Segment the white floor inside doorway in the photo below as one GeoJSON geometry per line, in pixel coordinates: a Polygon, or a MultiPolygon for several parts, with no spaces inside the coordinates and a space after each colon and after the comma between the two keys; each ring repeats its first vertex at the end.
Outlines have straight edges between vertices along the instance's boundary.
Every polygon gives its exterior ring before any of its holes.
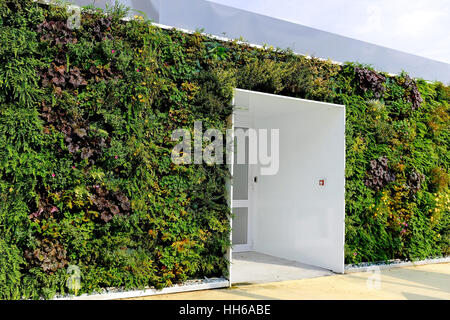
{"type": "Polygon", "coordinates": [[[232,260],[232,284],[241,284],[277,282],[279,281],[294,280],[323,276],[332,275],[332,271],[321,268],[300,263],[252,251],[247,252],[233,253],[232,260]]]}

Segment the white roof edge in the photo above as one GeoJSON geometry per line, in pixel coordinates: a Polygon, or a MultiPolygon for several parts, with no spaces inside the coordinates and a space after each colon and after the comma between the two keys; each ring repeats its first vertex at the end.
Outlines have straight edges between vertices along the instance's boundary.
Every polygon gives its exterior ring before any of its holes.
{"type": "MultiPolygon", "coordinates": [[[[129,5],[130,3],[137,7],[142,6],[155,6],[157,11],[157,20],[179,17],[172,9],[174,4],[185,5],[183,0],[166,0],[162,1],[158,0],[137,1],[131,0],[121,0],[118,2],[125,2],[129,5]],[[169,10],[163,6],[169,6],[169,10]]],[[[217,11],[217,8],[232,10],[233,14],[241,14],[246,17],[255,17],[259,19],[265,19],[272,22],[274,21],[308,29],[314,29],[308,27],[246,11],[203,0],[190,0],[190,4],[201,8],[205,7],[209,10],[213,7],[213,12],[217,11]]],[[[384,47],[358,40],[338,35],[323,31],[317,30],[319,32],[327,34],[337,38],[341,38],[358,43],[363,43],[369,46],[395,53],[392,54],[401,54],[408,58],[421,60],[433,64],[437,64],[450,72],[450,64],[426,58],[384,47]]],[[[200,32],[204,36],[221,41],[230,42],[235,41],[240,44],[244,44],[256,48],[265,49],[265,46],[253,43],[216,35],[209,32],[200,32]]],[[[191,34],[195,32],[190,28],[185,28],[178,26],[173,26],[159,22],[152,22],[153,25],[163,29],[175,29],[185,33],[191,34]]],[[[427,80],[425,75],[416,75],[409,70],[405,70],[412,78],[421,78],[428,82],[432,82],[439,81],[444,83],[450,81],[450,73],[449,79],[443,80],[440,75],[433,80],[427,80]]],[[[386,69],[374,67],[373,63],[362,63],[371,65],[374,70],[394,77],[399,75],[399,73],[390,72],[386,69]]],[[[329,61],[334,64],[343,66],[344,63],[331,58],[327,59],[319,57],[313,57],[321,61],[329,61]]],[[[87,3],[92,3],[92,0],[69,0],[80,5],[78,7],[87,3]]],[[[294,54],[310,59],[314,58],[308,54],[300,53],[296,50],[292,50],[294,54]]],[[[100,0],[98,6],[101,7],[109,0],[100,0]]],[[[48,3],[54,0],[32,0],[43,3],[48,3]]],[[[348,62],[359,63],[356,59],[349,59],[348,62]]],[[[429,70],[428,66],[420,66],[424,69],[429,70]]],[[[131,9],[135,11],[139,14],[139,10],[131,9]]],[[[433,69],[440,69],[433,65],[433,69]]],[[[123,20],[130,20],[130,18],[126,18],[123,20]]],[[[402,68],[408,65],[401,65],[402,68]]],[[[154,17],[155,12],[151,13],[154,17]]]]}
{"type": "Polygon", "coordinates": [[[337,104],[328,102],[313,100],[301,98],[282,95],[268,93],[257,91],[238,88],[233,89],[238,92],[241,92],[251,94],[255,94],[268,96],[275,97],[282,97],[286,99],[298,101],[303,101],[305,102],[318,104],[331,107],[345,108],[345,105],[341,104],[337,104]]]}

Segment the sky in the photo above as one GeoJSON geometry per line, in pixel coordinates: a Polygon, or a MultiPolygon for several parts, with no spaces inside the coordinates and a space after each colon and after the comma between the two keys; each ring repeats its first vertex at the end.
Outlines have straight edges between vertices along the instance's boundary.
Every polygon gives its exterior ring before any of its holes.
{"type": "Polygon", "coordinates": [[[313,0],[209,0],[209,1],[234,7],[301,24],[307,26],[403,51],[444,62],[450,63],[450,0],[313,0]]]}

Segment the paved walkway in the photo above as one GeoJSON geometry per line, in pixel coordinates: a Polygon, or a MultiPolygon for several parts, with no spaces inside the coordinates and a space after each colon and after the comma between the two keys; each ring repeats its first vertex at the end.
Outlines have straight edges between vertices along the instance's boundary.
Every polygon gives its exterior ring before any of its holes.
{"type": "Polygon", "coordinates": [[[226,299],[234,300],[243,299],[450,299],[450,263],[435,264],[391,269],[382,271],[378,274],[370,272],[354,273],[342,275],[336,275],[307,279],[268,283],[264,284],[243,285],[226,289],[220,289],[153,296],[136,299],[179,299],[194,300],[211,299],[215,300],[226,299]]]}
{"type": "Polygon", "coordinates": [[[333,275],[332,271],[321,268],[264,254],[257,252],[252,251],[248,252],[233,253],[232,262],[232,276],[233,284],[239,285],[240,284],[258,284],[312,278],[322,276],[328,276],[333,275]]]}

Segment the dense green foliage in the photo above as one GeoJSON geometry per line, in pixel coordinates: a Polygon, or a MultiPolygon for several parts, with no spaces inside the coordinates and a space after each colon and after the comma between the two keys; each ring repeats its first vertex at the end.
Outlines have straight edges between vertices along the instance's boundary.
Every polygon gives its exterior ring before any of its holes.
{"type": "Polygon", "coordinates": [[[65,8],[47,7],[28,0],[0,0],[0,298],[29,298],[50,297],[57,293],[67,293],[68,265],[77,265],[81,271],[81,293],[108,287],[162,287],[188,279],[225,274],[227,265],[224,255],[229,245],[229,220],[225,184],[229,174],[225,165],[174,165],[169,157],[176,142],[170,140],[172,131],[181,127],[193,130],[194,121],[203,120],[204,127],[225,130],[231,110],[232,89],[236,87],[304,98],[346,104],[347,110],[346,262],[384,260],[395,258],[419,259],[449,254],[450,229],[449,198],[449,117],[450,89],[442,84],[411,80],[405,73],[395,77],[375,72],[368,67],[349,64],[341,66],[271,48],[257,49],[238,42],[221,42],[198,33],[187,34],[174,30],[161,30],[138,16],[127,22],[121,20],[128,12],[118,6],[105,15],[97,10],[84,11],[79,29],[68,28],[65,8]]]}

